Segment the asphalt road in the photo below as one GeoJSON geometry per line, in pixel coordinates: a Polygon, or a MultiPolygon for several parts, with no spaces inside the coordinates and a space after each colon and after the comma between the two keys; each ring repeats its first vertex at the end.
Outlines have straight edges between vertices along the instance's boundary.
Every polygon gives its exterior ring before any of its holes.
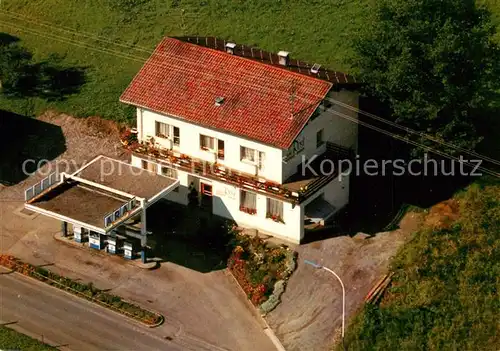
{"type": "Polygon", "coordinates": [[[73,296],[37,281],[14,273],[5,274],[3,268],[0,272],[0,323],[11,323],[8,327],[32,336],[43,337],[44,341],[63,350],[87,351],[96,350],[173,350],[217,350],[218,348],[205,345],[189,345],[189,341],[174,337],[171,341],[165,339],[167,327],[148,328],[108,310],[83,299],[73,296]]]}

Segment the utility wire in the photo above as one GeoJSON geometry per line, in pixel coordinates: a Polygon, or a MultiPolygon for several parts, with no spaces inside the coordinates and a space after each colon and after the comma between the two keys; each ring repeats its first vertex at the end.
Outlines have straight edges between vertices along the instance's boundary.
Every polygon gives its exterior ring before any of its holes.
{"type": "MultiPolygon", "coordinates": [[[[24,15],[14,12],[6,10],[0,8],[0,14],[18,19],[19,20],[34,24],[52,29],[57,29],[64,32],[71,34],[79,35],[87,38],[92,39],[127,48],[133,49],[139,51],[145,52],[151,54],[152,50],[153,49],[149,48],[135,44],[125,44],[122,42],[118,42],[104,38],[101,36],[88,32],[80,30],[76,30],[70,27],[61,25],[56,25],[50,22],[37,19],[24,15]]],[[[169,14],[184,17],[186,14],[169,14]]]]}
{"type": "MultiPolygon", "coordinates": [[[[412,129],[365,111],[332,98],[324,99],[347,109],[361,114],[404,131],[447,147],[482,159],[492,163],[496,165],[500,165],[500,161],[494,159],[489,157],[444,141],[430,135],[412,129]]],[[[79,35],[88,38],[131,49],[151,54],[153,50],[137,45],[125,44],[102,38],[102,37],[82,31],[77,31],[68,27],[55,25],[49,22],[38,20],[10,11],[0,9],[0,12],[8,16],[28,22],[53,29],[55,28],[70,34],[79,35]]],[[[199,64],[201,63],[184,60],[184,62],[188,62],[192,64],[199,64]]],[[[164,53],[160,53],[161,56],[168,57],[168,55],[164,53]]]]}
{"type": "MultiPolygon", "coordinates": [[[[437,150],[425,145],[408,139],[397,134],[392,133],[380,128],[374,126],[365,122],[359,121],[358,119],[339,112],[332,109],[329,109],[325,111],[331,113],[348,120],[391,137],[393,138],[415,146],[423,148],[436,154],[446,158],[458,161],[459,163],[463,163],[471,167],[477,167],[471,164],[466,160],[462,160],[456,157],[441,151],[437,150]]],[[[500,178],[500,173],[487,169],[480,166],[476,168],[479,169],[490,175],[500,178]]]]}
{"type": "Polygon", "coordinates": [[[481,158],[497,165],[500,165],[500,161],[491,158],[455,145],[438,139],[430,135],[412,129],[378,116],[365,111],[332,98],[326,98],[326,100],[345,108],[384,123],[403,130],[408,133],[420,136],[421,137],[440,144],[447,147],[481,158]]]}
{"type": "MultiPolygon", "coordinates": [[[[57,35],[26,28],[9,23],[0,20],[0,24],[11,27],[19,31],[31,33],[46,38],[56,40],[84,48],[108,54],[127,59],[142,63],[147,60],[147,58],[125,53],[111,49],[97,48],[97,47],[84,44],[80,41],[57,35]]],[[[234,80],[229,81],[228,78],[220,78],[216,75],[203,72],[196,70],[170,65],[167,63],[161,63],[151,62],[148,64],[155,66],[183,72],[189,72],[198,75],[206,76],[215,81],[219,81],[226,84],[231,84],[260,91],[265,90],[270,94],[276,95],[278,93],[289,94],[289,92],[275,89],[267,88],[257,84],[244,83],[239,76],[234,75],[234,80]]],[[[193,62],[181,59],[176,56],[160,55],[158,56],[171,57],[183,62],[194,64],[193,62]]],[[[323,96],[315,95],[311,94],[312,97],[318,99],[318,103],[322,100],[323,96]]],[[[297,99],[301,99],[310,103],[310,100],[300,96],[296,96],[297,99]]],[[[266,77],[262,77],[263,80],[266,77]]]]}
{"type": "MultiPolygon", "coordinates": [[[[127,59],[143,63],[146,58],[129,54],[126,54],[116,50],[99,48],[93,46],[82,44],[81,41],[70,39],[69,38],[25,28],[17,26],[11,23],[7,23],[0,20],[0,24],[13,27],[18,30],[30,33],[50,39],[54,39],[66,43],[127,59]]],[[[369,128],[391,137],[421,148],[450,159],[456,160],[462,163],[467,163],[453,156],[430,147],[410,140],[399,135],[395,134],[361,121],[355,118],[330,109],[327,111],[358,124],[369,128]]],[[[356,112],[360,113],[402,129],[412,134],[416,134],[423,137],[425,134],[397,124],[387,120],[331,98],[327,98],[329,101],[356,112]]],[[[500,161],[495,160],[442,141],[432,140],[442,144],[485,159],[496,164],[500,164],[500,161]]],[[[154,65],[175,70],[189,71],[188,69],[176,67],[167,65],[169,64],[149,63],[154,65]]],[[[197,74],[204,74],[214,79],[228,83],[228,79],[221,79],[217,78],[213,75],[190,70],[197,74]]],[[[500,173],[489,170],[483,167],[478,167],[485,172],[500,178],[500,173]]],[[[248,85],[232,82],[230,83],[261,90],[264,88],[260,86],[248,85]]],[[[193,64],[197,64],[194,62],[180,59],[181,60],[193,64]]],[[[93,37],[97,40],[103,41],[103,39],[93,37]]],[[[178,56],[170,56],[178,59],[178,56]]],[[[265,90],[276,92],[270,89],[265,90]]],[[[297,98],[305,99],[298,96],[297,98]]],[[[474,167],[468,163],[470,167],[474,167]]],[[[169,55],[162,55],[166,57],[169,55]]]]}

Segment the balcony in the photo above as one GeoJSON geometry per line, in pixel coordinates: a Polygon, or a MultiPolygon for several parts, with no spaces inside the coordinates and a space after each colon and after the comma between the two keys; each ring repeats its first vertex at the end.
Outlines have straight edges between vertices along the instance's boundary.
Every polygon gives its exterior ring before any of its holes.
{"type": "Polygon", "coordinates": [[[347,169],[346,165],[342,164],[345,168],[339,169],[340,160],[352,160],[353,156],[352,151],[333,143],[327,142],[326,145],[326,151],[313,160],[310,164],[310,168],[316,172],[316,175],[308,169],[302,170],[302,164],[299,165],[296,173],[287,179],[282,186],[293,192],[299,192],[301,201],[302,201],[313,195],[324,186],[339,175],[339,173],[347,169]],[[321,175],[321,164],[326,161],[332,161],[335,166],[334,171],[330,174],[321,175]]]}
{"type": "MultiPolygon", "coordinates": [[[[335,177],[338,173],[326,176],[316,176],[298,171],[296,175],[283,184],[275,183],[254,175],[245,173],[226,167],[215,162],[209,162],[202,160],[171,150],[160,148],[152,143],[138,142],[134,140],[130,140],[126,132],[122,142],[124,148],[133,154],[141,158],[145,158],[159,163],[163,163],[167,166],[215,180],[222,181],[229,184],[287,202],[298,204],[306,199],[335,177]]],[[[333,160],[349,155],[349,151],[338,146],[331,145],[323,155],[317,159],[323,160],[328,157],[333,160]]]]}

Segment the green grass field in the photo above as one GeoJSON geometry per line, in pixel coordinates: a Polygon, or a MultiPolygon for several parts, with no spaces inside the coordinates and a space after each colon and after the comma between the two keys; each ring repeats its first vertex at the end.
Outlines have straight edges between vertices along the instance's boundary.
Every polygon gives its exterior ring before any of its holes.
{"type": "Polygon", "coordinates": [[[32,338],[23,334],[17,332],[9,328],[4,327],[0,325],[0,350],[11,350],[34,351],[53,351],[57,350],[57,349],[32,338]]]}
{"type": "Polygon", "coordinates": [[[368,307],[352,321],[346,338],[349,350],[497,350],[500,342],[500,328],[498,321],[500,302],[498,298],[500,266],[500,184],[498,180],[484,179],[456,195],[455,199],[459,208],[460,218],[449,228],[435,229],[425,226],[414,235],[412,240],[403,247],[393,260],[392,269],[395,273],[392,286],[385,295],[380,307],[368,307]]]}
{"type": "Polygon", "coordinates": [[[287,50],[295,57],[329,66],[341,70],[348,69],[344,60],[349,49],[348,40],[358,26],[367,20],[373,0],[353,1],[349,0],[308,0],[280,1],[256,0],[250,1],[236,0],[176,1],[144,0],[142,5],[130,8],[113,6],[121,0],[92,0],[70,1],[44,0],[3,0],[0,10],[12,12],[24,17],[12,18],[8,13],[0,12],[0,32],[6,32],[21,39],[20,43],[29,49],[39,61],[54,53],[64,55],[64,64],[70,67],[85,67],[87,81],[79,94],[68,97],[66,101],[49,103],[37,98],[14,100],[0,99],[0,108],[27,115],[37,114],[48,108],[52,108],[79,116],[99,115],[116,120],[124,120],[133,116],[133,111],[117,101],[119,96],[148,57],[150,52],[164,36],[195,35],[220,37],[274,51],[287,50]],[[135,45],[136,50],[85,37],[86,34],[97,36],[105,40],[135,45]],[[103,49],[114,50],[114,54],[104,53],[103,49]],[[135,56],[130,58],[119,57],[124,54],[135,56]],[[70,31],[60,30],[61,26],[67,27],[70,31]],[[72,31],[78,31],[81,35],[75,35],[72,31]],[[70,43],[73,39],[79,46],[70,43]],[[46,25],[48,21],[56,26],[46,25]]]}
{"type": "MultiPolygon", "coordinates": [[[[37,60],[43,60],[52,54],[62,55],[64,66],[85,68],[86,82],[78,94],[68,96],[65,101],[49,102],[39,98],[17,99],[0,98],[0,108],[26,115],[38,114],[49,108],[79,116],[99,115],[114,120],[122,121],[133,118],[133,110],[118,102],[119,96],[132,79],[157,43],[165,36],[193,35],[214,36],[256,46],[272,51],[287,50],[295,57],[325,65],[338,70],[348,71],[349,40],[363,24],[370,20],[371,9],[376,0],[204,0],[92,0],[70,1],[46,0],[3,0],[0,9],[0,31],[18,37],[21,44],[30,50],[37,60]]],[[[495,0],[483,0],[492,4],[492,9],[500,13],[500,7],[495,0]]]]}
{"type": "MultiPolygon", "coordinates": [[[[214,36],[260,47],[266,50],[276,51],[284,49],[291,52],[294,57],[322,64],[338,70],[348,71],[349,40],[363,24],[370,20],[371,9],[376,0],[206,0],[92,0],[70,1],[46,0],[3,0],[0,9],[0,31],[18,37],[21,44],[30,50],[37,60],[42,61],[52,54],[62,55],[64,66],[84,68],[86,73],[86,82],[78,94],[70,95],[65,101],[49,102],[40,98],[16,99],[0,98],[0,108],[26,115],[36,115],[49,108],[79,116],[99,115],[114,120],[122,121],[133,118],[133,110],[118,102],[119,96],[132,79],[157,43],[165,36],[193,35],[214,36]]],[[[494,0],[483,0],[498,14],[494,20],[500,23],[500,5],[494,0]]]]}

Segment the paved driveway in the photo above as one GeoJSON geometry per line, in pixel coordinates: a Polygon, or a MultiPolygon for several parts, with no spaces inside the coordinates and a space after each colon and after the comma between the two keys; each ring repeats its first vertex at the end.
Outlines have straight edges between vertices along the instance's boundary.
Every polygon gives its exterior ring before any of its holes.
{"type": "MultiPolygon", "coordinates": [[[[154,271],[147,271],[126,263],[121,257],[103,256],[91,251],[74,248],[54,239],[53,235],[60,230],[60,222],[41,216],[27,217],[17,211],[23,207],[24,190],[42,179],[43,175],[37,174],[13,186],[0,187],[0,253],[10,253],[32,264],[50,264],[49,269],[86,282],[94,282],[98,288],[107,289],[125,298],[161,312],[167,318],[161,333],[177,338],[181,338],[194,349],[231,350],[275,350],[274,346],[264,333],[241,293],[224,271],[216,271],[204,274],[170,263],[162,264],[161,268],[154,271]]],[[[67,150],[57,158],[64,167],[58,171],[70,171],[100,154],[116,158],[125,157],[118,152],[120,144],[115,127],[104,128],[111,122],[88,119],[76,119],[70,116],[49,114],[42,118],[47,122],[60,126],[67,150]]],[[[47,135],[40,135],[38,140],[50,143],[47,135]]],[[[24,150],[28,155],[33,150],[24,150]]]]}
{"type": "MultiPolygon", "coordinates": [[[[16,213],[23,202],[9,201],[1,201],[0,206],[0,251],[9,253],[30,263],[48,265],[47,269],[87,282],[93,282],[99,288],[110,289],[113,293],[158,311],[166,317],[165,332],[171,337],[181,337],[194,345],[213,345],[226,350],[276,350],[267,337],[238,289],[224,271],[216,271],[205,274],[170,263],[162,263],[161,268],[151,271],[145,270],[132,265],[119,257],[97,254],[87,249],[79,249],[54,239],[54,234],[60,229],[57,221],[39,215],[34,218],[26,218],[16,213]]],[[[0,195],[4,195],[11,187],[2,189],[0,195]]],[[[217,350],[217,347],[207,348],[217,350]]]]}
{"type": "Polygon", "coordinates": [[[179,351],[189,349],[180,338],[169,340],[165,338],[167,330],[151,329],[139,325],[113,312],[82,299],[71,296],[64,292],[37,281],[16,273],[4,274],[7,270],[0,269],[0,294],[2,302],[2,307],[0,311],[0,323],[11,323],[9,327],[39,339],[54,346],[58,346],[60,350],[84,350],[88,351],[109,350],[166,350],[179,351]]]}

